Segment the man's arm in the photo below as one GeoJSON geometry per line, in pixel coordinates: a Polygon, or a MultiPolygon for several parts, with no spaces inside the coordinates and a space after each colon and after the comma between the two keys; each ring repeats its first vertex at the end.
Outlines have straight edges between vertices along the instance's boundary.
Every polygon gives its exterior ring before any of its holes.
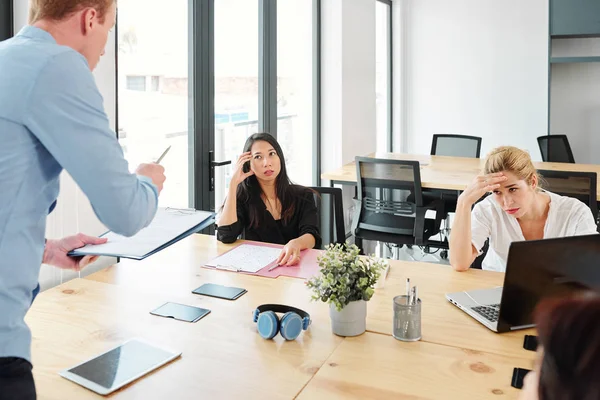
{"type": "Polygon", "coordinates": [[[103,101],[85,59],[74,51],[65,51],[52,59],[44,68],[38,77],[28,98],[28,107],[24,116],[24,123],[62,167],[70,174],[88,197],[97,216],[110,230],[120,234],[131,236],[151,222],[157,209],[158,191],[151,178],[138,176],[129,172],[128,166],[114,132],[110,129],[108,119],[103,107],[103,101]]]}

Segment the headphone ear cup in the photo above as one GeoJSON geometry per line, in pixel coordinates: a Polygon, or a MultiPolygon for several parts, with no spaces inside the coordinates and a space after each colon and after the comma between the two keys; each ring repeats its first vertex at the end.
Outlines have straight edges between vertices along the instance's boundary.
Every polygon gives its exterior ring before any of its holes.
{"type": "Polygon", "coordinates": [[[276,336],[279,330],[280,322],[278,317],[273,311],[267,311],[259,314],[257,322],[257,327],[259,335],[265,339],[271,339],[276,336]]]}
{"type": "Polygon", "coordinates": [[[294,312],[288,312],[281,318],[280,329],[280,334],[287,340],[295,340],[300,334],[302,330],[303,326],[303,320],[299,315],[294,312]]]}

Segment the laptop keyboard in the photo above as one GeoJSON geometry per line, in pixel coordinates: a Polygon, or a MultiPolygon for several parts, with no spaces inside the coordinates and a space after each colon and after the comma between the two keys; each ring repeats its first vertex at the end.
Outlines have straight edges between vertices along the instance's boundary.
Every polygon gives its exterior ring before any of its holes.
{"type": "Polygon", "coordinates": [[[486,319],[492,322],[497,322],[499,317],[499,310],[500,304],[494,304],[496,305],[483,306],[479,306],[473,307],[471,308],[486,319]]]}

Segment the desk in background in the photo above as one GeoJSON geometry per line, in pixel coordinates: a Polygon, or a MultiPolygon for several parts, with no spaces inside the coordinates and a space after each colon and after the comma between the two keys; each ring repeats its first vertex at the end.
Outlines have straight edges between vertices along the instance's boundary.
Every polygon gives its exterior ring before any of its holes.
{"type": "MultiPolygon", "coordinates": [[[[367,157],[420,161],[421,165],[421,182],[423,188],[431,189],[461,191],[479,174],[483,166],[483,159],[456,157],[420,155],[393,153],[371,153],[367,157]]],[[[355,162],[351,162],[335,170],[323,173],[320,178],[330,181],[332,186],[336,184],[347,185],[356,185],[357,175],[355,162]]],[[[535,169],[564,171],[595,172],[600,176],[600,165],[589,164],[534,162],[535,169]]],[[[600,202],[600,184],[597,190],[597,198],[600,202]]]]}

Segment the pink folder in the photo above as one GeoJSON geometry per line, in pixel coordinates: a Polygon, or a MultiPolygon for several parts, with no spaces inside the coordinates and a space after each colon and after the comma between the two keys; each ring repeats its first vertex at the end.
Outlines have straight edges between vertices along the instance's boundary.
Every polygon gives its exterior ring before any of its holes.
{"type": "MultiPolygon", "coordinates": [[[[281,266],[269,271],[269,270],[276,262],[271,263],[255,273],[241,271],[238,273],[242,273],[267,277],[276,278],[279,276],[284,276],[307,279],[319,273],[319,266],[317,260],[317,258],[325,252],[321,250],[308,249],[302,251],[300,262],[294,266],[290,267],[281,266]]],[[[243,243],[259,246],[278,248],[282,248],[285,246],[282,245],[250,241],[246,241],[243,243]]],[[[206,268],[214,268],[209,266],[203,266],[206,268]]]]}

